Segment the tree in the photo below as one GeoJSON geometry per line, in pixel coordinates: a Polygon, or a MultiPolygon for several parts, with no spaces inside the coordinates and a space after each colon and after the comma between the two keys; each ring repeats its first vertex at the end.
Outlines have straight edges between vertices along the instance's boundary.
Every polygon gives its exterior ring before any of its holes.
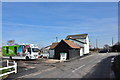
{"type": "Polygon", "coordinates": [[[120,42],[117,42],[116,44],[112,46],[112,51],[115,52],[120,52],[120,42]]]}
{"type": "Polygon", "coordinates": [[[15,42],[15,40],[8,40],[7,43],[7,45],[13,45],[15,42]]]}
{"type": "Polygon", "coordinates": [[[103,48],[108,50],[109,48],[110,50],[110,46],[107,44],[105,44],[103,48]]]}
{"type": "Polygon", "coordinates": [[[15,40],[8,40],[7,43],[7,45],[17,45],[19,44],[15,43],[15,40]]]}

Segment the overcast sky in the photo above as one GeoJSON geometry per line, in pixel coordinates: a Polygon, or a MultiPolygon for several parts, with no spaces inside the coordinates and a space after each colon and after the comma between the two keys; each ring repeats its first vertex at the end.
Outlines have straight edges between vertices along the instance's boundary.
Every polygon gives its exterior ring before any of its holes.
{"type": "Polygon", "coordinates": [[[78,3],[70,2],[72,3],[64,2],[54,2],[56,3],[51,2],[47,3],[39,2],[22,2],[14,3],[16,2],[6,3],[4,2],[2,5],[2,20],[3,26],[2,30],[3,36],[3,43],[5,43],[8,41],[6,40],[11,40],[11,39],[16,41],[16,43],[30,43],[37,44],[41,47],[46,46],[51,44],[51,43],[56,41],[55,38],[58,37],[58,40],[65,39],[66,36],[69,35],[79,34],[88,33],[89,35],[90,42],[93,48],[95,45],[96,38],[98,41],[98,47],[102,47],[104,44],[108,44],[111,45],[112,41],[112,36],[114,39],[114,43],[117,42],[118,38],[118,3],[116,2],[97,2],[85,2],[87,3],[81,2],[76,2],[78,3]]]}

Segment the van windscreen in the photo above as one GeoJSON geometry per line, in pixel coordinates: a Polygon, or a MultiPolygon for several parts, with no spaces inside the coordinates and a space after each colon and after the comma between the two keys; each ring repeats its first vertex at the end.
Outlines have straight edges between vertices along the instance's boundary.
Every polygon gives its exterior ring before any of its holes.
{"type": "Polygon", "coordinates": [[[33,53],[34,52],[38,52],[40,50],[37,48],[32,48],[33,53]]]}

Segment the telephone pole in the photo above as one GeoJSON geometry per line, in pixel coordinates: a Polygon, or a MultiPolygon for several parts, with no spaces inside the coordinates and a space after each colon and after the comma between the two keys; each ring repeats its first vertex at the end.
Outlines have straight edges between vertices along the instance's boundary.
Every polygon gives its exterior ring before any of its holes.
{"type": "Polygon", "coordinates": [[[56,42],[58,42],[58,37],[56,37],[56,42]]]}
{"type": "Polygon", "coordinates": [[[98,42],[96,38],[96,49],[98,49],[98,42]]]}
{"type": "Polygon", "coordinates": [[[113,36],[112,38],[112,47],[113,45],[113,36]]]}

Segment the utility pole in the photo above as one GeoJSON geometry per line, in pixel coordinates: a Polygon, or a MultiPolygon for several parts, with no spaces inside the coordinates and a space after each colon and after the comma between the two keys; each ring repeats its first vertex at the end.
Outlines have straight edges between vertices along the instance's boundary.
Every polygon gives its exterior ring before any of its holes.
{"type": "Polygon", "coordinates": [[[56,42],[58,42],[58,37],[56,37],[56,42]]]}
{"type": "Polygon", "coordinates": [[[98,49],[98,42],[96,38],[96,49],[98,49]]]}
{"type": "Polygon", "coordinates": [[[112,47],[113,45],[113,36],[112,38],[112,47]]]}

